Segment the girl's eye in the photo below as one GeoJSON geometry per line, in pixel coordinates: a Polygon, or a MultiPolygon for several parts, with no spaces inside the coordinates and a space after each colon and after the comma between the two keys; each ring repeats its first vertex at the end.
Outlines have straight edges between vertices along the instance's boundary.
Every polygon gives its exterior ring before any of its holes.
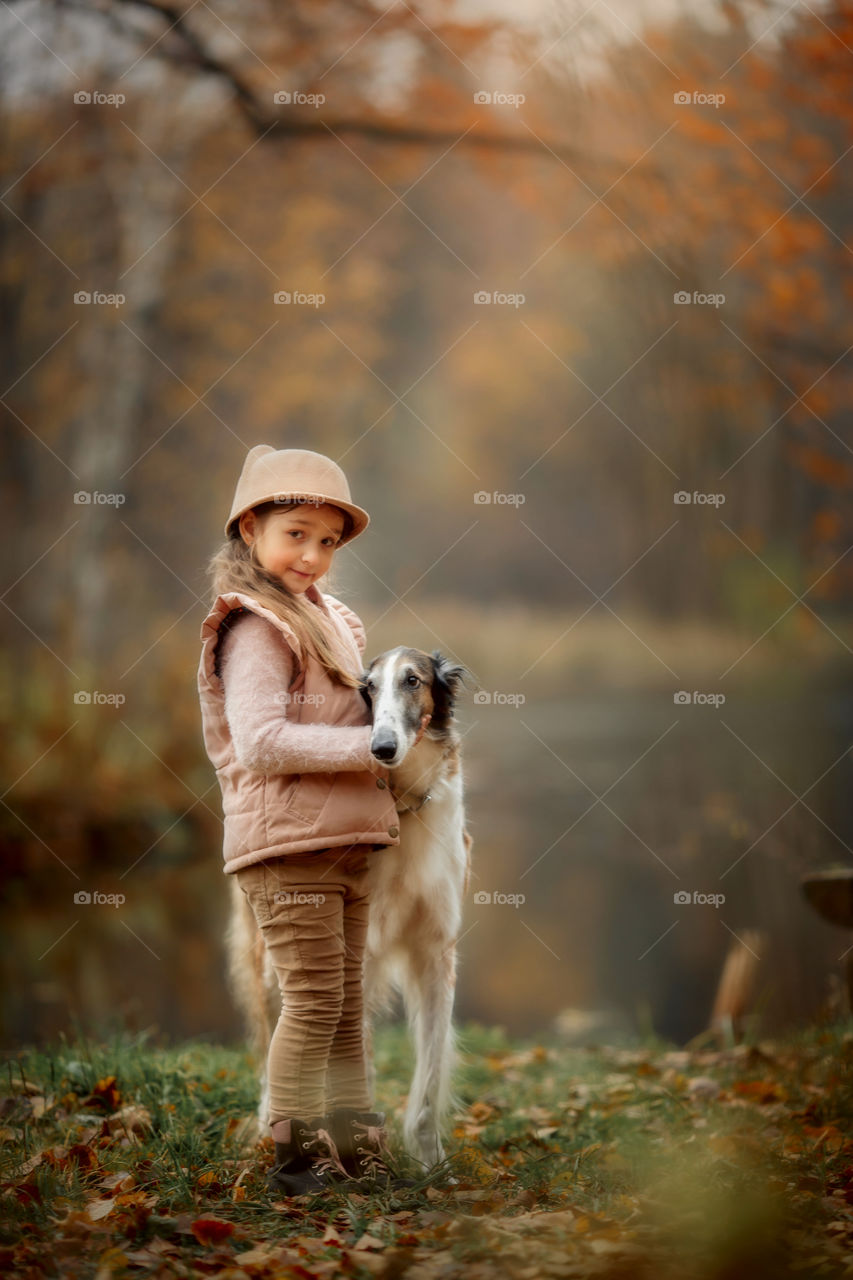
{"type": "MultiPolygon", "coordinates": [[[[335,539],[330,536],[323,540],[325,544],[334,548],[337,546],[337,539],[335,539]]],[[[302,536],[303,531],[294,529],[289,531],[288,532],[291,537],[298,538],[302,536]]]]}
{"type": "Polygon", "coordinates": [[[409,686],[414,687],[420,684],[420,681],[418,677],[414,675],[408,675],[406,682],[409,686]]]}

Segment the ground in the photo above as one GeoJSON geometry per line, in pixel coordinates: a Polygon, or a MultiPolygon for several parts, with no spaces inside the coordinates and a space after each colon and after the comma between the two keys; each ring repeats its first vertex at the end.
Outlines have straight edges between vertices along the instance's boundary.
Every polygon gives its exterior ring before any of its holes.
{"type": "MultiPolygon", "coordinates": [[[[216,1275],[230,1280],[344,1276],[421,1280],[559,1277],[725,1280],[760,1277],[853,1275],[853,1022],[812,1029],[779,1041],[692,1052],[653,1041],[629,1047],[566,1048],[553,1038],[513,1043],[498,1029],[460,1027],[459,1105],[448,1124],[449,1165],[458,1181],[386,1194],[336,1194],[279,1202],[264,1187],[273,1143],[241,1153],[242,1120],[254,1110],[253,1067],[246,1053],[195,1042],[179,1048],[154,1048],[145,1035],[65,1041],[52,1051],[9,1054],[3,1067],[0,1271],[5,1277],[171,1277],[216,1275]]],[[[411,1067],[404,1028],[387,1025],[377,1033],[378,1105],[387,1109],[394,1150],[400,1152],[399,1118],[411,1067]]]]}

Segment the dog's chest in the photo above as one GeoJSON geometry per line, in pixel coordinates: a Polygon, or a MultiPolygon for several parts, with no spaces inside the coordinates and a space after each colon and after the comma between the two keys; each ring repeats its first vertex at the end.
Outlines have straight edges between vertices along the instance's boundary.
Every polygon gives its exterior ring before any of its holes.
{"type": "MultiPolygon", "coordinates": [[[[457,860],[457,845],[461,850],[464,815],[458,789],[445,779],[430,787],[430,799],[415,811],[407,808],[398,811],[399,844],[378,850],[371,860],[373,885],[391,886],[395,880],[399,888],[404,880],[407,896],[417,886],[426,890],[432,882],[448,875],[451,867],[457,860]]],[[[413,799],[408,794],[402,802],[408,805],[413,799]]]]}

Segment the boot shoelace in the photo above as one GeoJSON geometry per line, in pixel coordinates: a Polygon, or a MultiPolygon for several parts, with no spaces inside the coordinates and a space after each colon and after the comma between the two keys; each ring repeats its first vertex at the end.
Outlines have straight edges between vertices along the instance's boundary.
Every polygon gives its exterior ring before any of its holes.
{"type": "Polygon", "coordinates": [[[312,1146],[318,1150],[314,1158],[315,1167],[318,1173],[334,1170],[341,1173],[345,1178],[349,1177],[346,1169],[342,1163],[336,1147],[330,1134],[326,1129],[318,1128],[311,1139],[300,1144],[303,1151],[308,1151],[312,1146]],[[325,1147],[325,1155],[319,1153],[325,1147]]]}
{"type": "Polygon", "coordinates": [[[389,1167],[382,1157],[383,1153],[391,1155],[385,1141],[381,1126],[357,1123],[357,1127],[361,1130],[361,1138],[371,1144],[369,1147],[357,1146],[358,1153],[365,1156],[373,1171],[389,1171],[389,1167]]]}

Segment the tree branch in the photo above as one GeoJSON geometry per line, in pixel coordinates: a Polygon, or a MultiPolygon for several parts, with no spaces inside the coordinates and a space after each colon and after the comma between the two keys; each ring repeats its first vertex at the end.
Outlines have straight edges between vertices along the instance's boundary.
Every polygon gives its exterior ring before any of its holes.
{"type": "MultiPolygon", "coordinates": [[[[429,128],[416,123],[350,118],[326,118],[314,112],[315,118],[301,118],[266,110],[247,83],[232,66],[209,51],[198,34],[184,21],[188,12],[171,3],[154,0],[115,0],[120,5],[151,9],[169,23],[169,36],[176,35],[183,45],[180,54],[168,38],[157,43],[156,54],[178,65],[193,66],[226,82],[233,92],[238,106],[251,129],[260,137],[307,137],[328,138],[334,135],[348,134],[397,145],[449,146],[454,143],[470,148],[507,153],[556,157],[566,163],[602,170],[610,166],[622,172],[625,163],[620,160],[606,161],[556,140],[540,139],[533,135],[506,134],[474,127],[467,132],[446,128],[429,128]]],[[[75,6],[86,12],[116,17],[104,8],[93,9],[88,5],[75,6]]]]}

